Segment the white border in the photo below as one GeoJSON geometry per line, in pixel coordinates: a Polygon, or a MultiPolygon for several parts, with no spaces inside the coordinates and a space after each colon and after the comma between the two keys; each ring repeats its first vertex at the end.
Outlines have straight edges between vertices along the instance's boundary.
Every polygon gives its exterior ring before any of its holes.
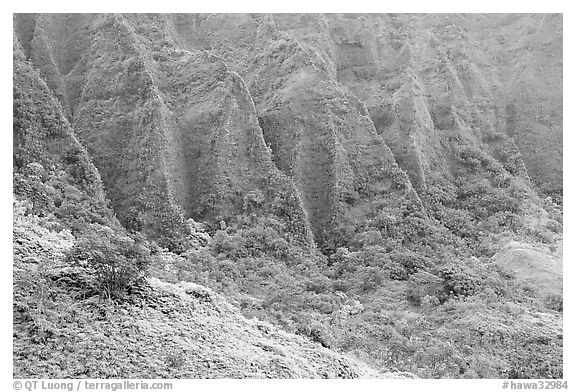
{"type": "MultiPolygon", "coordinates": [[[[1,275],[0,310],[3,317],[1,346],[2,350],[1,383],[3,390],[12,390],[12,289],[12,241],[12,202],[11,186],[12,182],[11,103],[12,60],[8,56],[12,54],[12,13],[19,12],[256,12],[386,12],[409,13],[448,12],[540,13],[559,12],[564,14],[564,71],[564,104],[564,127],[564,175],[564,306],[564,376],[570,388],[574,388],[576,382],[569,370],[576,369],[574,358],[574,299],[576,294],[570,280],[574,275],[574,224],[576,217],[572,200],[575,195],[572,169],[576,167],[571,148],[576,147],[574,113],[572,107],[574,86],[574,25],[576,21],[567,1],[480,1],[470,2],[450,0],[406,1],[375,1],[357,0],[345,2],[337,2],[301,0],[277,1],[212,1],[206,2],[165,0],[145,3],[104,0],[93,2],[48,0],[44,1],[23,1],[7,3],[2,5],[0,42],[5,60],[0,63],[2,69],[1,110],[2,128],[0,176],[3,191],[0,211],[1,227],[0,247],[3,257],[3,271],[1,275]]],[[[503,380],[286,380],[173,380],[175,386],[174,391],[189,391],[197,388],[218,389],[222,388],[269,392],[271,388],[284,390],[295,389],[309,390],[323,388],[332,391],[347,391],[351,388],[382,390],[401,390],[482,391],[501,390],[503,380]]]]}

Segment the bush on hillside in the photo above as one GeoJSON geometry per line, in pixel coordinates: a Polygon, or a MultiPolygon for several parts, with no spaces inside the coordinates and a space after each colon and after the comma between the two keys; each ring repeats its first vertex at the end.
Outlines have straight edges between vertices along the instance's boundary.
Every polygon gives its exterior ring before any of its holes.
{"type": "Polygon", "coordinates": [[[136,285],[143,278],[150,263],[150,252],[144,244],[141,237],[135,239],[117,233],[107,228],[102,228],[87,234],[84,238],[74,245],[67,255],[66,260],[72,265],[86,269],[96,279],[100,296],[110,299],[122,299],[132,287],[136,285]]]}
{"type": "Polygon", "coordinates": [[[444,289],[447,295],[451,296],[462,297],[470,296],[478,292],[482,287],[482,280],[478,275],[476,271],[463,263],[453,262],[449,262],[439,268],[439,275],[443,280],[444,289]]]}
{"type": "Polygon", "coordinates": [[[425,271],[421,271],[412,275],[408,280],[407,291],[406,295],[409,300],[417,305],[424,305],[425,303],[430,304],[435,302],[439,305],[440,300],[444,298],[444,289],[443,280],[437,276],[425,271]]]}

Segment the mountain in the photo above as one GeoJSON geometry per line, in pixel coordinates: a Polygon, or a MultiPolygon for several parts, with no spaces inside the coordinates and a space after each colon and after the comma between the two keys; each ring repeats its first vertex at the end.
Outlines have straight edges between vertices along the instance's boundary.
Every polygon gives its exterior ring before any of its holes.
{"type": "MultiPolygon", "coordinates": [[[[306,219],[293,186],[274,166],[258,125],[251,98],[242,79],[217,58],[201,52],[191,53],[178,48],[162,18],[149,16],[127,17],[115,15],[48,15],[38,17],[29,49],[33,53],[49,50],[46,54],[30,55],[41,71],[59,74],[52,86],[62,104],[72,115],[70,122],[89,152],[100,172],[110,200],[120,221],[126,226],[164,240],[169,247],[178,247],[177,233],[187,231],[183,218],[221,217],[241,208],[245,196],[252,192],[262,193],[272,202],[280,191],[287,204],[276,208],[291,209],[291,215],[286,217],[300,241],[311,242],[306,219]],[[81,42],[71,42],[77,50],[44,45],[37,49],[36,42],[67,42],[60,36],[76,35],[76,30],[86,38],[81,42]],[[152,18],[155,29],[144,29],[146,18],[152,18]],[[141,17],[141,26],[136,25],[141,17]]],[[[29,26],[27,19],[37,17],[23,14],[15,26],[29,26]]]]}
{"type": "Polygon", "coordinates": [[[33,202],[33,210],[36,215],[44,216],[54,212],[61,220],[80,219],[91,222],[113,221],[113,213],[108,207],[105,193],[99,172],[93,164],[88,152],[78,139],[70,123],[65,116],[61,106],[50,89],[34,68],[26,59],[19,41],[14,36],[13,123],[13,162],[14,176],[13,189],[15,194],[33,202]],[[85,209],[79,210],[77,205],[82,205],[85,209]]]}
{"type": "Polygon", "coordinates": [[[463,177],[461,166],[471,154],[484,178],[494,172],[504,181],[535,182],[539,191],[556,196],[561,188],[561,112],[551,111],[545,132],[541,119],[534,117],[533,103],[561,108],[561,16],[546,15],[531,36],[538,58],[526,56],[526,40],[506,47],[513,37],[522,36],[538,16],[488,18],[480,15],[84,15],[16,15],[16,29],[28,55],[63,106],[63,110],[98,167],[112,205],[124,226],[144,231],[175,248],[174,233],[185,230],[183,219],[223,218],[241,210],[242,200],[249,192],[262,192],[266,201],[276,198],[279,187],[289,194],[294,214],[289,219],[299,240],[311,242],[310,228],[319,244],[329,241],[342,225],[350,226],[366,218],[356,210],[367,209],[374,202],[419,205],[433,187],[449,187],[463,177]],[[556,71],[543,73],[549,80],[521,76],[513,67],[532,61],[556,71]],[[497,45],[481,34],[488,26],[497,25],[502,31],[497,45]],[[556,88],[518,87],[527,80],[556,88]],[[543,51],[548,50],[552,59],[544,65],[543,51]],[[502,61],[500,51],[510,57],[502,61]]]}
{"type": "MultiPolygon", "coordinates": [[[[96,274],[117,256],[127,275],[150,264],[149,274],[177,285],[183,280],[213,288],[247,317],[255,316],[328,347],[364,359],[383,373],[392,368],[426,377],[551,377],[560,374],[562,304],[561,289],[545,290],[546,283],[523,284],[526,275],[510,247],[518,247],[534,265],[556,265],[556,250],[562,243],[562,81],[563,19],[556,14],[14,14],[14,193],[17,203],[30,203],[23,214],[48,231],[70,232],[72,244],[62,262],[92,263],[96,274]],[[467,304],[474,301],[496,330],[505,331],[503,319],[511,325],[498,355],[471,331],[478,327],[467,304]],[[555,329],[543,333],[538,324],[512,320],[510,304],[554,321],[555,329]],[[509,337],[522,331],[529,351],[513,348],[509,337]],[[409,349],[412,334],[432,343],[427,348],[409,349]],[[549,360],[544,365],[527,361],[527,352],[539,352],[549,360]],[[461,324],[447,315],[459,308],[469,319],[461,324]],[[466,343],[442,331],[454,329],[471,341],[466,343]],[[451,354],[433,360],[433,350],[451,354]],[[482,347],[474,358],[467,346],[482,347]],[[431,337],[424,324],[439,328],[431,337]],[[450,349],[442,345],[445,340],[454,340],[450,349]],[[349,334],[356,327],[358,339],[349,334]]],[[[125,283],[138,281],[161,298],[163,283],[127,277],[125,283]]],[[[115,284],[105,289],[109,300],[123,290],[115,284]]],[[[548,276],[556,288],[561,275],[556,267],[548,276]]],[[[287,376],[324,374],[295,371],[287,376]]]]}

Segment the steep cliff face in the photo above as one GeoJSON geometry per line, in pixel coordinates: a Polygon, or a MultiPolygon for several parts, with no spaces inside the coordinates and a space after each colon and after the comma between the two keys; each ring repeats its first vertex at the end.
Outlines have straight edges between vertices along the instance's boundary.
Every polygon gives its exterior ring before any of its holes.
{"type": "Polygon", "coordinates": [[[70,80],[74,68],[78,63],[82,54],[86,51],[90,42],[92,25],[97,20],[96,15],[88,14],[14,14],[14,27],[25,52],[26,57],[30,59],[60,103],[67,118],[71,121],[72,98],[79,93],[70,90],[78,90],[70,80]]]}
{"type": "Polygon", "coordinates": [[[264,138],[271,149],[275,165],[293,180],[301,196],[303,204],[308,213],[317,241],[322,242],[333,235],[333,230],[344,221],[352,222],[363,217],[351,212],[353,207],[368,203],[371,199],[383,197],[398,200],[418,200],[407,177],[399,168],[385,143],[377,134],[365,105],[337,82],[333,59],[324,51],[308,47],[280,29],[276,17],[259,15],[213,15],[205,17],[190,16],[186,23],[181,15],[176,21],[177,31],[186,47],[209,47],[242,75],[253,98],[264,138]],[[177,28],[182,25],[195,27],[191,29],[177,28]]]}
{"type": "Polygon", "coordinates": [[[505,84],[505,109],[506,117],[504,122],[507,135],[512,138],[521,152],[528,172],[533,182],[560,203],[562,191],[563,91],[562,45],[563,41],[563,19],[561,14],[548,14],[544,15],[527,15],[519,17],[501,15],[494,20],[487,18],[483,20],[487,28],[477,31],[479,41],[485,44],[481,47],[493,57],[490,65],[497,64],[496,68],[505,84]],[[499,33],[487,38],[485,32],[493,28],[499,33]]]}
{"type": "Polygon", "coordinates": [[[387,204],[393,211],[409,205],[426,217],[435,192],[447,192],[458,198],[465,192],[461,184],[479,181],[487,182],[483,190],[541,205],[531,186],[555,196],[561,188],[561,100],[561,16],[403,15],[318,15],[189,14],[183,15],[16,15],[16,31],[26,53],[46,81],[93,158],[119,219],[127,226],[163,238],[185,230],[184,219],[222,219],[242,210],[247,196],[262,193],[266,210],[273,210],[274,200],[287,199],[291,213],[281,213],[303,242],[310,242],[310,226],[319,244],[334,236],[342,226],[359,227],[374,203],[387,204]],[[498,30],[497,38],[487,38],[486,29],[498,30]]]}
{"type": "Polygon", "coordinates": [[[103,16],[94,21],[94,30],[90,45],[74,71],[82,78],[78,90],[79,94],[72,107],[74,127],[86,145],[102,175],[110,199],[120,219],[126,226],[162,237],[183,226],[181,213],[176,201],[169,173],[180,173],[178,166],[171,161],[167,152],[173,137],[173,126],[165,114],[165,107],[159,97],[145,57],[133,33],[120,16],[103,16]]]}
{"type": "MultiPolygon", "coordinates": [[[[383,376],[309,342],[364,358],[379,369],[400,369],[425,377],[562,378],[561,213],[562,179],[562,17],[557,15],[369,14],[20,14],[14,16],[14,71],[15,315],[17,374],[33,376],[30,370],[53,376],[116,375],[302,377],[383,376]],[[117,257],[131,271],[135,265],[166,281],[200,283],[222,293],[248,317],[262,318],[300,336],[288,335],[246,320],[209,290],[194,284],[177,287],[153,279],[140,288],[132,286],[115,299],[135,302],[92,326],[54,313],[62,303],[76,307],[86,321],[109,311],[86,296],[95,295],[71,265],[115,261],[117,257]],[[79,343],[69,343],[70,332],[96,336],[93,344],[104,349],[107,356],[84,367],[63,360],[56,347],[74,351],[79,343]],[[117,374],[104,366],[119,355],[126,360],[117,374]],[[51,290],[48,312],[38,306],[46,288],[51,290]],[[529,258],[540,278],[520,266],[529,258]],[[151,350],[162,350],[162,357],[141,358],[151,350]],[[108,334],[115,322],[122,323],[118,336],[108,334]],[[133,342],[128,354],[116,345],[133,342]],[[129,327],[134,320],[141,327],[135,335],[129,327]],[[187,336],[207,338],[192,345],[187,336]],[[176,330],[186,336],[170,340],[176,330]],[[98,233],[111,233],[106,242],[98,233]]],[[[81,347],[82,357],[93,359],[93,347],[81,347]]],[[[82,274],[99,274],[87,268],[82,274]]]]}
{"type": "Polygon", "coordinates": [[[23,41],[31,23],[35,29],[30,45],[30,59],[35,63],[69,112],[69,116],[79,136],[85,144],[101,174],[109,197],[121,222],[129,228],[143,231],[157,238],[173,237],[175,232],[186,232],[183,218],[192,217],[197,219],[222,218],[242,210],[244,199],[250,192],[262,192],[268,207],[280,197],[285,199],[283,210],[292,212],[283,217],[303,243],[312,243],[308,223],[293,184],[279,172],[273,164],[259,127],[252,99],[242,79],[218,58],[197,50],[191,52],[180,49],[164,17],[148,15],[30,16],[17,16],[23,41]],[[66,38],[62,45],[36,45],[35,41],[52,42],[69,27],[86,31],[84,41],[74,44],[78,51],[67,51],[66,38]]]}
{"type": "Polygon", "coordinates": [[[70,218],[80,218],[90,222],[112,221],[112,214],[107,205],[99,173],[86,150],[77,139],[71,126],[64,114],[61,106],[50,89],[34,68],[26,60],[22,47],[14,35],[13,78],[13,166],[14,173],[13,190],[16,197],[29,199],[33,203],[32,211],[42,217],[53,213],[67,223],[70,218]],[[77,208],[72,208],[74,204],[81,205],[87,208],[81,211],[77,208]]]}
{"type": "MultiPolygon", "coordinates": [[[[511,100],[522,100],[509,83],[509,67],[520,58],[509,59],[509,66],[499,65],[481,34],[489,18],[485,16],[413,15],[236,15],[178,15],[171,20],[184,47],[208,49],[219,56],[243,77],[254,100],[265,139],[272,149],[275,165],[295,181],[311,220],[317,240],[334,234],[332,229],[343,219],[352,227],[350,216],[365,219],[370,199],[401,200],[404,205],[422,199],[436,205],[435,192],[446,192],[458,198],[467,193],[462,184],[488,181],[482,191],[530,204],[541,205],[532,189],[532,183],[545,193],[555,195],[554,187],[542,186],[542,176],[559,185],[557,174],[561,165],[542,163],[524,164],[534,154],[519,145],[534,142],[533,131],[528,132],[521,144],[510,130],[511,100]],[[395,187],[407,189],[403,192],[394,191],[395,187]],[[410,182],[402,181],[406,172],[410,182]]],[[[512,26],[505,17],[498,17],[494,23],[507,34],[518,37],[524,34],[519,26],[534,18],[527,16],[512,26]]],[[[540,151],[554,157],[561,148],[561,133],[556,125],[548,132],[554,134],[540,151]]],[[[558,81],[558,63],[547,66],[558,81]]],[[[555,83],[552,95],[559,98],[562,92],[555,83]]],[[[536,123],[532,116],[524,116],[527,122],[536,123]]],[[[554,38],[554,49],[558,50],[558,38],[554,38]]],[[[558,17],[551,17],[558,28],[558,17]]],[[[469,210],[461,205],[456,209],[469,210]]]]}
{"type": "Polygon", "coordinates": [[[554,194],[561,186],[562,127],[561,122],[562,76],[561,66],[562,36],[562,17],[557,15],[490,16],[482,15],[428,15],[365,16],[353,17],[330,15],[331,35],[335,45],[338,79],[365,102],[379,132],[390,146],[400,166],[408,172],[416,187],[424,184],[431,171],[443,173],[453,158],[443,146],[454,145],[454,136],[462,144],[482,149],[498,161],[512,174],[526,179],[526,168],[531,179],[544,193],[554,194]],[[543,134],[549,135],[546,141],[540,140],[543,134]],[[543,116],[549,120],[544,125],[543,116]]]}

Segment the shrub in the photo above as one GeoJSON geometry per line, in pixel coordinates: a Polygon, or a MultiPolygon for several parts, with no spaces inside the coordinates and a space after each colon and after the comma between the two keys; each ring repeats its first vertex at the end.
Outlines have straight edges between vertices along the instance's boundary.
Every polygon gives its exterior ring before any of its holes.
{"type": "Polygon", "coordinates": [[[420,271],[412,275],[408,281],[407,292],[407,298],[411,301],[418,305],[424,305],[424,303],[431,304],[439,304],[439,300],[443,297],[443,280],[440,278],[430,273],[424,271],[420,271]]]}
{"type": "Polygon", "coordinates": [[[439,274],[442,278],[445,292],[449,295],[466,297],[477,293],[482,287],[482,281],[475,271],[462,263],[448,262],[439,269],[439,274]]]}
{"type": "Polygon", "coordinates": [[[554,294],[550,294],[545,297],[545,306],[550,309],[555,311],[562,312],[563,310],[563,299],[562,295],[554,294]]]}
{"type": "Polygon", "coordinates": [[[249,191],[244,197],[243,200],[243,208],[244,212],[250,213],[255,211],[265,202],[265,197],[260,190],[249,191]]]}
{"type": "Polygon", "coordinates": [[[134,239],[117,233],[108,228],[102,228],[88,234],[81,240],[73,246],[67,255],[66,260],[72,265],[86,269],[96,280],[100,296],[111,299],[122,299],[128,291],[144,277],[150,261],[150,252],[144,245],[141,238],[134,239]]]}
{"type": "Polygon", "coordinates": [[[318,322],[314,321],[307,321],[299,325],[296,331],[297,334],[308,337],[314,342],[318,343],[324,347],[329,348],[332,346],[332,339],[329,332],[326,327],[322,324],[318,322]]]}
{"type": "Polygon", "coordinates": [[[213,238],[213,248],[216,254],[223,254],[234,259],[242,257],[247,256],[247,252],[245,248],[246,244],[246,240],[238,235],[230,235],[224,230],[218,230],[215,234],[213,238]]]}
{"type": "Polygon", "coordinates": [[[411,275],[427,267],[430,263],[426,257],[422,255],[413,252],[407,251],[398,251],[390,254],[391,259],[393,264],[402,268],[405,273],[399,280],[403,280],[408,278],[411,275]]]}
{"type": "Polygon", "coordinates": [[[354,276],[354,285],[358,287],[363,294],[367,293],[372,292],[376,290],[382,285],[386,278],[386,276],[381,268],[373,267],[368,267],[360,266],[354,276]]]}
{"type": "Polygon", "coordinates": [[[376,230],[369,230],[358,235],[357,238],[358,242],[362,243],[364,247],[375,245],[382,243],[382,236],[380,231],[376,230]]]}
{"type": "Polygon", "coordinates": [[[321,276],[316,276],[311,278],[305,282],[305,290],[314,292],[318,294],[329,292],[331,288],[331,283],[329,279],[325,277],[320,275],[321,276]]]}

